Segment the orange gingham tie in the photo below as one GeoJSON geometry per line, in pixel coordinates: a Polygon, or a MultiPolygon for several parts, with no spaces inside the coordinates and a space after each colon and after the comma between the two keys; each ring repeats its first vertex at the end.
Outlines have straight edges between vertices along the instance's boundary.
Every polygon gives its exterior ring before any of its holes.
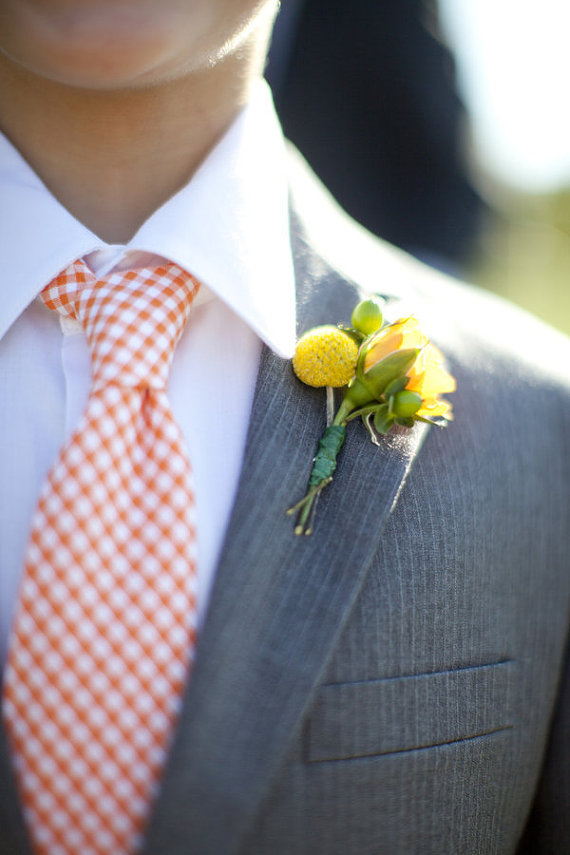
{"type": "Polygon", "coordinates": [[[26,818],[35,850],[43,855],[118,855],[137,850],[166,758],[195,643],[195,522],[191,471],[181,435],[170,410],[165,391],[172,354],[186,322],[199,283],[175,265],[117,273],[98,280],[81,260],[70,266],[41,293],[46,306],[83,323],[92,358],[92,387],[83,419],[60,454],[42,490],[32,529],[5,677],[3,709],[26,818]]]}

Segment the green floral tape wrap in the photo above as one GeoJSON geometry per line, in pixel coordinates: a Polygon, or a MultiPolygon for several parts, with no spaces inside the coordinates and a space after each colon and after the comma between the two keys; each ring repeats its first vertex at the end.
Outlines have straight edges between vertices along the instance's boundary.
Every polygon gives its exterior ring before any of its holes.
{"type": "Polygon", "coordinates": [[[309,481],[309,488],[316,486],[332,477],[337,465],[337,458],[345,439],[346,433],[346,429],[345,425],[330,425],[325,431],[319,442],[318,450],[314,463],[309,481]]]}

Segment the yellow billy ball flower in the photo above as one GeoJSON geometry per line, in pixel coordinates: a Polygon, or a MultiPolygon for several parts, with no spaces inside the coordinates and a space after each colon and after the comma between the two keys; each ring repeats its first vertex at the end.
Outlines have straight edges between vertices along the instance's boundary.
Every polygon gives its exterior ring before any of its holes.
{"type": "Polygon", "coordinates": [[[349,383],[354,376],[358,355],[358,346],[352,337],[337,327],[329,325],[314,328],[308,331],[298,340],[293,361],[293,368],[298,378],[308,385],[315,387],[329,386],[334,387],[341,387],[349,383]]]}

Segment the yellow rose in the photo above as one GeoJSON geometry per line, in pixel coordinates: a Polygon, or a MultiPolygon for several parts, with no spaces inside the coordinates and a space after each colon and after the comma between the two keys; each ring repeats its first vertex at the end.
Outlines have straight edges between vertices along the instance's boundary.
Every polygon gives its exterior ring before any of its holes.
{"type": "Polygon", "coordinates": [[[341,415],[343,419],[352,410],[378,402],[390,404],[389,415],[391,419],[416,417],[451,420],[452,416],[451,404],[439,396],[455,390],[455,379],[445,370],[443,355],[422,331],[416,318],[408,317],[386,326],[368,338],[361,347],[355,379],[350,384],[341,415]],[[416,395],[402,395],[403,391],[416,395]]]}

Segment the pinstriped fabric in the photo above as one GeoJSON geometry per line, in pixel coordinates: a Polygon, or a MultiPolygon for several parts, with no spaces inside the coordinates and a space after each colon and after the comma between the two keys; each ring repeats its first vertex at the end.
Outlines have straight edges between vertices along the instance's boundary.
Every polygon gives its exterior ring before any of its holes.
{"type": "Polygon", "coordinates": [[[165,392],[171,358],[199,285],[176,265],[112,274],[98,281],[82,262],[76,262],[45,289],[41,296],[48,307],[82,322],[92,355],[92,389],[82,421],[62,451],[43,488],[34,519],[6,674],[3,707],[29,830],[38,854],[122,855],[138,848],[180,706],[195,641],[195,528],[192,477],[180,430],[174,421],[165,392]]]}

